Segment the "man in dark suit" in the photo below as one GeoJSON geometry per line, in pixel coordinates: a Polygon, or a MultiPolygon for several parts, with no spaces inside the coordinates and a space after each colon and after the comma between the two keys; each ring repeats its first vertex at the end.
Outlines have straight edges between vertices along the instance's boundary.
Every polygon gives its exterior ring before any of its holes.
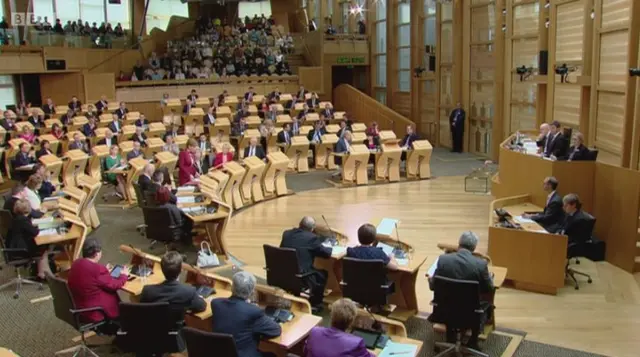
{"type": "Polygon", "coordinates": [[[118,138],[114,136],[112,131],[110,130],[105,130],[105,137],[97,142],[97,145],[105,145],[109,147],[113,145],[117,145],[118,144],[117,139],[118,138]]]}
{"type": "Polygon", "coordinates": [[[133,149],[128,153],[127,154],[126,159],[127,157],[127,161],[129,161],[138,157],[139,157],[143,156],[143,152],[141,150],[141,146],[140,142],[136,141],[133,141],[133,149]]]}
{"type": "Polygon", "coordinates": [[[193,103],[195,103],[198,98],[199,98],[198,94],[197,94],[195,89],[192,89],[190,93],[187,97],[187,99],[191,101],[193,103]]]}
{"type": "Polygon", "coordinates": [[[547,200],[543,212],[532,214],[523,213],[523,217],[531,219],[538,223],[549,232],[556,232],[564,220],[564,214],[562,206],[562,197],[556,192],[558,184],[558,180],[554,177],[546,177],[543,183],[543,188],[545,192],[548,192],[547,200]]]}
{"type": "Polygon", "coordinates": [[[88,147],[86,143],[82,138],[80,134],[76,132],[73,136],[73,141],[68,145],[68,149],[71,150],[80,150],[88,154],[89,152],[88,147]]]}
{"type": "Polygon", "coordinates": [[[403,138],[400,143],[401,148],[412,148],[412,144],[414,141],[419,139],[417,134],[416,134],[412,125],[408,125],[406,128],[406,134],[403,138]]]}
{"type": "MultiPolygon", "coordinates": [[[[161,170],[156,170],[151,177],[151,183],[148,182],[146,178],[142,179],[144,175],[140,175],[138,184],[141,188],[144,187],[146,188],[142,191],[146,199],[147,205],[151,206],[155,206],[159,205],[156,199],[156,194],[161,187],[165,187],[165,173],[161,170]]],[[[173,204],[177,204],[177,198],[174,193],[170,191],[169,199],[169,203],[173,204]]],[[[152,170],[154,166],[150,164],[152,170]]]]}
{"type": "Polygon", "coordinates": [[[450,125],[450,129],[452,137],[452,152],[462,153],[463,149],[464,125],[466,114],[462,107],[460,102],[458,102],[455,109],[451,113],[449,117],[450,125]]]}
{"type": "Polygon", "coordinates": [[[277,86],[268,96],[269,100],[273,101],[275,100],[276,102],[279,101],[280,95],[281,97],[281,93],[278,88],[277,86]]]}
{"type": "MultiPolygon", "coordinates": [[[[300,85],[299,90],[296,94],[296,98],[298,102],[301,101],[305,101],[306,99],[305,97],[308,92],[309,91],[305,90],[304,86],[300,85]]],[[[293,106],[292,107],[293,109],[293,106]]]]}
{"type": "Polygon", "coordinates": [[[43,112],[45,113],[45,117],[48,118],[52,117],[50,116],[54,114],[55,114],[55,106],[51,98],[47,98],[46,100],[46,104],[42,107],[43,112]]]}
{"type": "Polygon", "coordinates": [[[347,130],[343,134],[342,138],[340,138],[336,144],[335,151],[337,153],[348,153],[350,149],[352,137],[351,136],[351,132],[347,130]]]}
{"type": "Polygon", "coordinates": [[[281,326],[276,322],[267,316],[261,308],[249,302],[254,293],[256,280],[253,274],[243,271],[234,274],[232,278],[232,296],[228,298],[218,298],[211,301],[212,316],[212,332],[232,335],[235,341],[238,356],[247,357],[260,357],[265,356],[257,349],[261,338],[273,338],[281,335],[281,326]]]}
{"type": "Polygon", "coordinates": [[[125,103],[124,102],[120,102],[119,104],[119,108],[113,113],[117,116],[117,118],[121,120],[124,119],[124,118],[129,111],[126,107],[125,103]]]}
{"type": "Polygon", "coordinates": [[[122,124],[117,113],[112,114],[112,122],[108,124],[109,131],[110,129],[112,133],[117,134],[121,132],[122,128],[122,124]]]}
{"type": "Polygon", "coordinates": [[[99,101],[95,103],[95,107],[98,112],[98,114],[102,114],[102,112],[108,108],[108,102],[106,96],[103,95],[99,101]]]}
{"type": "Polygon", "coordinates": [[[248,89],[248,91],[244,94],[244,98],[247,104],[251,104],[255,95],[254,89],[251,85],[248,89]]]}
{"type": "Polygon", "coordinates": [[[584,242],[591,238],[593,228],[592,221],[595,219],[590,215],[586,213],[581,209],[582,205],[579,198],[576,194],[571,193],[564,196],[563,201],[563,209],[566,215],[565,219],[557,233],[567,235],[568,237],[568,243],[584,242]]]}
{"type": "MultiPolygon", "coordinates": [[[[175,251],[169,251],[161,258],[161,269],[166,281],[159,284],[151,285],[146,285],[142,290],[140,301],[142,303],[168,302],[173,316],[175,316],[175,327],[177,331],[184,326],[184,315],[187,310],[197,313],[206,310],[206,303],[204,299],[196,293],[195,286],[183,284],[178,281],[181,271],[183,260],[181,254],[175,251]]],[[[179,333],[176,336],[178,345],[184,349],[184,343],[179,333]]]]}
{"type": "Polygon", "coordinates": [[[248,157],[255,156],[262,160],[264,160],[266,156],[264,150],[262,146],[258,145],[258,141],[257,137],[251,137],[250,139],[249,146],[245,148],[244,153],[244,157],[248,157]]]}
{"type": "Polygon", "coordinates": [[[308,132],[307,137],[307,138],[310,142],[314,144],[316,143],[320,143],[322,139],[322,135],[325,135],[327,132],[325,127],[324,126],[322,121],[316,121],[314,124],[314,128],[308,132]]]}
{"type": "Polygon", "coordinates": [[[320,115],[324,116],[327,121],[331,120],[333,117],[334,113],[334,109],[330,107],[332,106],[331,105],[327,103],[326,105],[325,103],[325,108],[321,111],[320,115]]]}
{"type": "Polygon", "coordinates": [[[572,139],[573,145],[569,148],[567,157],[565,157],[567,161],[585,161],[590,160],[590,151],[584,144],[584,139],[583,134],[578,132],[574,134],[572,139]]]}
{"type": "Polygon", "coordinates": [[[65,114],[60,117],[60,122],[64,125],[62,126],[66,126],[72,123],[73,122],[74,112],[72,109],[68,109],[66,114],[65,114]]]}
{"type": "Polygon", "coordinates": [[[7,135],[9,135],[8,131],[12,131],[15,130],[15,122],[13,118],[12,117],[14,113],[10,110],[5,110],[3,119],[0,121],[0,125],[7,131],[7,135]]]}
{"type": "Polygon", "coordinates": [[[339,138],[341,138],[343,137],[345,132],[351,130],[347,127],[347,123],[344,119],[339,122],[339,126],[340,128],[336,134],[339,138]]]}
{"type": "Polygon", "coordinates": [[[285,123],[282,131],[278,132],[277,137],[277,143],[282,144],[290,144],[291,142],[291,138],[290,125],[289,123],[285,123]]]}
{"type": "Polygon", "coordinates": [[[97,129],[96,118],[94,117],[90,117],[87,123],[83,125],[82,129],[82,133],[87,137],[92,137],[96,135],[95,130],[97,129]]]}
{"type": "Polygon", "coordinates": [[[147,140],[146,134],[145,136],[143,127],[136,126],[136,131],[134,135],[132,136],[130,140],[134,142],[138,142],[142,148],[147,146],[146,140],[147,140]]]}
{"type": "Polygon", "coordinates": [[[280,248],[292,248],[296,250],[302,274],[312,272],[305,280],[306,285],[310,287],[311,294],[310,301],[313,308],[317,310],[321,310],[324,291],[327,279],[327,272],[322,270],[316,270],[313,265],[314,257],[320,257],[327,258],[331,256],[332,249],[322,245],[323,239],[314,233],[315,227],[315,220],[311,217],[305,215],[300,222],[299,227],[288,230],[283,233],[280,248]]]}
{"type": "Polygon", "coordinates": [[[44,127],[44,118],[38,115],[38,113],[36,110],[32,110],[30,114],[31,114],[27,119],[28,122],[32,124],[36,131],[37,132],[39,128],[44,127]]]}
{"type": "Polygon", "coordinates": [[[78,99],[76,96],[73,96],[71,101],[68,104],[69,109],[73,110],[75,114],[81,112],[81,108],[82,104],[78,99]]]}
{"type": "Polygon", "coordinates": [[[314,91],[306,102],[307,106],[310,108],[314,109],[318,107],[319,107],[319,100],[317,95],[314,91]]]}
{"type": "Polygon", "coordinates": [[[549,135],[547,139],[545,148],[543,153],[545,157],[551,157],[555,158],[562,157],[566,154],[567,148],[566,141],[560,131],[560,124],[558,121],[554,121],[550,126],[550,130],[549,135]]]}
{"type": "MultiPolygon", "coordinates": [[[[462,234],[459,240],[458,248],[457,252],[441,255],[438,259],[434,276],[439,276],[452,279],[471,281],[475,281],[479,283],[479,289],[481,294],[491,293],[494,289],[493,281],[488,269],[488,264],[486,260],[472,255],[478,243],[478,236],[470,230],[462,234]]],[[[478,350],[478,337],[481,325],[471,330],[472,334],[468,341],[467,345],[471,348],[478,350]]],[[[491,308],[490,303],[486,301],[481,301],[481,305],[486,313],[481,324],[487,321],[490,314],[491,308]]],[[[455,342],[456,337],[452,330],[447,329],[447,342],[455,342]]]]}
{"type": "Polygon", "coordinates": [[[207,111],[203,118],[203,124],[206,125],[212,125],[214,124],[216,119],[215,116],[214,109],[216,109],[212,106],[210,106],[207,111]]]}
{"type": "Polygon", "coordinates": [[[153,184],[151,177],[154,174],[155,168],[153,164],[148,164],[144,166],[142,174],[139,177],[137,182],[140,189],[143,193],[150,191],[153,184]]]}
{"type": "Polygon", "coordinates": [[[308,104],[305,103],[303,106],[303,109],[299,112],[297,116],[298,120],[304,122],[305,119],[307,114],[312,112],[312,111],[308,105],[308,104]]]}
{"type": "Polygon", "coordinates": [[[14,166],[15,169],[25,166],[33,164],[36,162],[35,157],[29,153],[30,148],[30,144],[26,142],[22,142],[19,146],[19,152],[15,156],[13,160],[14,166]]]}

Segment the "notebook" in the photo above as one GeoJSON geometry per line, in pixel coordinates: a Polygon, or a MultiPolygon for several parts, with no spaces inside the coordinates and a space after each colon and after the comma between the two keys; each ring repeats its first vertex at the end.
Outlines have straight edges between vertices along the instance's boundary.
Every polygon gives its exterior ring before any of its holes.
{"type": "Polygon", "coordinates": [[[378,242],[376,246],[382,249],[384,253],[388,256],[392,254],[394,250],[394,247],[390,245],[386,244],[382,242],[378,242]]]}
{"type": "Polygon", "coordinates": [[[392,341],[388,341],[385,347],[382,351],[377,357],[389,357],[394,356],[405,357],[403,356],[411,357],[416,355],[417,350],[417,346],[412,344],[397,343],[392,341]]]}
{"type": "Polygon", "coordinates": [[[399,221],[395,219],[387,218],[383,218],[377,227],[377,233],[383,235],[391,235],[394,229],[399,221]]]}

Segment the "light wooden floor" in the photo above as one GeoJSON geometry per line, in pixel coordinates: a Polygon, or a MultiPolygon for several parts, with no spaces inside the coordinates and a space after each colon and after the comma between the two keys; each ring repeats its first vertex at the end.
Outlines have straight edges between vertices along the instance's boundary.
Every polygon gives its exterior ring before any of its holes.
{"type": "MultiPolygon", "coordinates": [[[[399,218],[400,239],[414,246],[416,255],[428,255],[421,272],[422,277],[440,252],[435,245],[440,242],[456,243],[461,231],[472,230],[480,236],[479,251],[486,252],[488,211],[490,196],[464,193],[463,177],[440,177],[435,180],[340,189],[335,188],[304,192],[255,205],[237,214],[229,224],[226,237],[230,251],[240,260],[257,268],[264,265],[262,243],[278,244],[283,230],[296,226],[301,216],[312,215],[321,223],[323,213],[332,227],[341,230],[356,240],[355,232],[360,225],[375,217],[399,218]]],[[[503,288],[498,292],[496,300],[496,314],[499,327],[522,330],[528,333],[526,339],[611,356],[638,357],[640,349],[640,288],[633,276],[607,263],[594,263],[583,260],[579,268],[583,271],[592,274],[593,285],[582,284],[579,292],[568,286],[555,297],[503,288]]],[[[430,311],[429,302],[432,296],[425,278],[419,280],[417,287],[421,311],[430,311]]]]}

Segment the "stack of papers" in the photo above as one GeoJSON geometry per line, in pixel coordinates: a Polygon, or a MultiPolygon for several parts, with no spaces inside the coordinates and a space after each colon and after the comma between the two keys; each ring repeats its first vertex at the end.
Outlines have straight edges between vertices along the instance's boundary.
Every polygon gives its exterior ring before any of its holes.
{"type": "Polygon", "coordinates": [[[429,277],[433,277],[437,268],[439,257],[438,257],[430,267],[428,270],[427,274],[429,277]]]}
{"type": "Polygon", "coordinates": [[[395,260],[398,266],[407,266],[409,263],[409,259],[405,258],[396,258],[395,260]]]}
{"type": "Polygon", "coordinates": [[[342,246],[333,246],[332,249],[332,255],[339,255],[346,254],[346,252],[347,248],[342,246]]]}
{"type": "Polygon", "coordinates": [[[385,347],[382,351],[378,356],[379,357],[402,356],[411,357],[416,355],[417,350],[417,346],[412,344],[397,343],[392,341],[388,341],[385,347]]]}
{"type": "Polygon", "coordinates": [[[536,222],[530,219],[526,218],[525,218],[521,216],[515,216],[514,219],[516,222],[521,224],[526,223],[534,223],[536,222]]]}
{"type": "Polygon", "coordinates": [[[43,202],[55,201],[59,198],[58,197],[50,196],[52,197],[48,197],[44,199],[43,198],[43,202]]]}
{"type": "Polygon", "coordinates": [[[204,207],[200,206],[197,206],[193,207],[184,207],[180,209],[185,213],[196,213],[196,212],[204,210],[204,207]]]}
{"type": "Polygon", "coordinates": [[[177,197],[177,203],[194,203],[196,202],[195,198],[197,198],[194,196],[179,196],[181,197],[177,197]]]}
{"type": "Polygon", "coordinates": [[[39,233],[39,235],[57,235],[58,233],[56,229],[54,228],[48,228],[50,229],[41,230],[39,233]]]}
{"type": "Polygon", "coordinates": [[[45,218],[33,219],[32,222],[34,225],[38,225],[46,223],[50,223],[54,221],[54,218],[52,217],[43,217],[45,218]]]}
{"type": "Polygon", "coordinates": [[[193,192],[195,191],[195,187],[193,186],[181,186],[183,187],[178,187],[177,190],[179,192],[193,192]]]}
{"type": "Polygon", "coordinates": [[[377,233],[383,235],[391,235],[394,229],[399,221],[395,219],[387,218],[383,218],[377,227],[377,233]]]}

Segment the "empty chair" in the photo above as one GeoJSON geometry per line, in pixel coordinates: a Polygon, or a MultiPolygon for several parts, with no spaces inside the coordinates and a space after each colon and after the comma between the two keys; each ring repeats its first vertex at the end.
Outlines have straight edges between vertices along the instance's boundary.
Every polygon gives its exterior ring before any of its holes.
{"type": "MultiPolygon", "coordinates": [[[[0,290],[3,290],[9,287],[15,286],[15,291],[13,297],[15,299],[19,298],[22,289],[22,285],[36,285],[40,291],[43,289],[42,284],[35,281],[23,278],[21,273],[22,269],[30,269],[40,257],[24,257],[24,255],[28,253],[26,249],[14,248],[6,248],[5,245],[4,236],[0,234],[0,249],[2,252],[5,265],[13,268],[15,272],[15,277],[8,282],[0,286],[0,290]]],[[[4,222],[2,222],[3,228],[4,230],[4,222]]]]}
{"type": "Polygon", "coordinates": [[[182,236],[182,226],[172,225],[172,217],[169,210],[164,207],[142,207],[143,214],[146,226],[146,234],[147,238],[152,240],[152,245],[156,242],[161,242],[166,246],[180,240],[182,236]]]}
{"type": "Polygon", "coordinates": [[[263,246],[265,257],[267,281],[268,285],[278,287],[294,295],[299,295],[304,291],[308,289],[308,285],[305,281],[305,278],[313,274],[313,272],[306,273],[302,273],[299,264],[296,250],[292,248],[280,248],[265,244],[263,246]]]}
{"type": "Polygon", "coordinates": [[[232,357],[238,357],[235,341],[232,335],[226,334],[208,332],[186,326],[182,331],[189,357],[210,357],[213,350],[217,356],[232,357]]]}
{"type": "Polygon", "coordinates": [[[184,348],[179,333],[176,329],[175,320],[176,322],[175,313],[171,310],[168,302],[154,303],[120,303],[120,323],[121,327],[117,334],[119,341],[119,347],[125,352],[130,352],[143,355],[149,355],[181,352],[184,348]]]}

